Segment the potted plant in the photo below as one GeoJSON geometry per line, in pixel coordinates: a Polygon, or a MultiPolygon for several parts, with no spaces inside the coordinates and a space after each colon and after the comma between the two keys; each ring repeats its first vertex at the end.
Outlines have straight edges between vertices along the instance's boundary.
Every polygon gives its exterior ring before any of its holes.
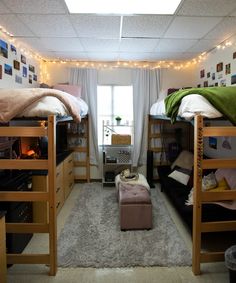
{"type": "Polygon", "coordinates": [[[117,125],[121,125],[120,124],[122,118],[120,116],[116,116],[118,117],[115,117],[115,119],[117,123],[117,125]]]}

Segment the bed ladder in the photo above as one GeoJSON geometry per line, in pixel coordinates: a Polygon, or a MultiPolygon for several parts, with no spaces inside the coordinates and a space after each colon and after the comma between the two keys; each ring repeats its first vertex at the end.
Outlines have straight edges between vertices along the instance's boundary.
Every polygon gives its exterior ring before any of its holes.
{"type": "Polygon", "coordinates": [[[199,275],[201,271],[200,268],[200,264],[208,262],[224,261],[224,251],[211,252],[201,251],[201,239],[202,233],[210,232],[231,231],[236,231],[236,221],[224,221],[206,222],[202,222],[201,218],[202,214],[202,204],[213,201],[236,200],[236,190],[221,192],[202,192],[202,170],[205,169],[230,168],[236,168],[236,159],[203,159],[203,137],[219,136],[236,136],[236,127],[231,126],[227,127],[204,127],[203,121],[203,117],[199,115],[195,116],[194,133],[194,177],[193,210],[193,236],[192,259],[192,270],[195,275],[199,275]]]}
{"type": "Polygon", "coordinates": [[[6,223],[6,233],[49,233],[49,250],[48,254],[7,254],[7,264],[44,264],[49,265],[49,275],[56,276],[57,268],[57,219],[56,214],[55,187],[56,150],[56,137],[55,133],[56,125],[55,116],[49,115],[47,122],[47,126],[42,125],[38,127],[11,127],[13,126],[5,127],[0,127],[0,137],[39,137],[48,136],[48,159],[44,160],[30,159],[31,160],[23,159],[17,159],[13,160],[0,159],[0,169],[12,169],[35,170],[48,170],[48,192],[33,192],[0,191],[0,201],[13,201],[47,202],[49,207],[49,223],[6,223]]]}

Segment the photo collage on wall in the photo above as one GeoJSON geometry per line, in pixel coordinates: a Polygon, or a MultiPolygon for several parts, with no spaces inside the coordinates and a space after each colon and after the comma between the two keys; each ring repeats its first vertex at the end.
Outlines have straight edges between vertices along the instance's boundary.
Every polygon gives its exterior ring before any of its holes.
{"type": "MultiPolygon", "coordinates": [[[[226,76],[230,76],[230,79],[231,85],[236,84],[236,74],[232,74],[232,63],[226,62],[227,63],[222,62],[218,62],[215,66],[214,68],[213,66],[211,71],[210,71],[203,69],[200,70],[199,78],[202,79],[202,82],[197,85],[197,87],[207,87],[222,86],[226,86],[226,76]]],[[[236,58],[236,50],[232,55],[232,59],[235,60],[236,58]]]]}
{"type": "Polygon", "coordinates": [[[30,63],[27,67],[27,60],[26,56],[22,54],[18,54],[17,51],[16,47],[12,44],[9,45],[6,41],[0,39],[0,58],[2,55],[3,59],[3,62],[7,59],[6,63],[1,63],[0,61],[0,80],[2,80],[5,75],[7,76],[11,76],[15,75],[15,82],[19,84],[23,84],[23,78],[28,79],[28,83],[32,85],[33,81],[37,82],[37,76],[35,68],[36,67],[31,64],[30,63]],[[9,59],[13,57],[12,61],[9,59]]]}

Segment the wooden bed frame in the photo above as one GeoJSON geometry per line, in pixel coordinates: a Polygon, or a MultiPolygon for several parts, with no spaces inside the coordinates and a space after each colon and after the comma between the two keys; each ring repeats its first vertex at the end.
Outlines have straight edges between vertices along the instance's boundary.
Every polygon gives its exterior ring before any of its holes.
{"type": "Polygon", "coordinates": [[[7,126],[0,127],[0,137],[37,137],[48,136],[48,159],[41,160],[37,159],[0,159],[0,169],[19,169],[30,170],[34,169],[43,170],[48,170],[48,192],[26,192],[4,191],[0,191],[0,201],[14,201],[47,202],[49,207],[49,223],[6,223],[6,232],[11,233],[49,233],[49,250],[48,254],[7,254],[7,264],[45,264],[49,265],[49,275],[56,275],[57,269],[57,227],[56,204],[55,197],[56,163],[56,119],[54,115],[50,115],[47,120],[47,126],[43,125],[36,127],[7,126]]]}
{"type": "MultiPolygon", "coordinates": [[[[202,233],[210,232],[231,231],[236,231],[236,221],[226,221],[202,222],[201,218],[202,208],[202,204],[207,202],[229,200],[236,200],[236,190],[232,190],[223,192],[202,192],[202,170],[205,169],[230,168],[236,168],[236,157],[229,159],[203,159],[203,138],[213,136],[236,136],[236,127],[232,126],[224,126],[220,127],[204,126],[202,115],[197,115],[194,119],[194,178],[193,211],[192,258],[192,270],[195,275],[199,275],[201,272],[201,263],[221,261],[224,261],[224,251],[220,252],[206,252],[202,251],[202,233]]],[[[151,133],[151,125],[157,123],[157,117],[149,115],[149,134],[148,139],[149,143],[152,138],[156,136],[151,133]]]]}

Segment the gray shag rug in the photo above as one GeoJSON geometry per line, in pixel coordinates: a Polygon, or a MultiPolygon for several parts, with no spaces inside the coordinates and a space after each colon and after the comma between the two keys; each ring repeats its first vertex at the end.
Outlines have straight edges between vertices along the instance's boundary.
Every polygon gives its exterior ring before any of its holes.
{"type": "Polygon", "coordinates": [[[100,183],[87,183],[80,190],[79,196],[75,203],[75,205],[66,221],[65,225],[60,234],[58,241],[58,265],[61,267],[94,267],[98,268],[113,267],[155,266],[187,266],[191,265],[191,255],[179,233],[166,208],[161,193],[158,189],[151,189],[151,196],[153,207],[153,229],[149,230],[144,230],[120,231],[119,222],[119,212],[117,200],[117,193],[115,188],[103,188],[100,183]]]}

